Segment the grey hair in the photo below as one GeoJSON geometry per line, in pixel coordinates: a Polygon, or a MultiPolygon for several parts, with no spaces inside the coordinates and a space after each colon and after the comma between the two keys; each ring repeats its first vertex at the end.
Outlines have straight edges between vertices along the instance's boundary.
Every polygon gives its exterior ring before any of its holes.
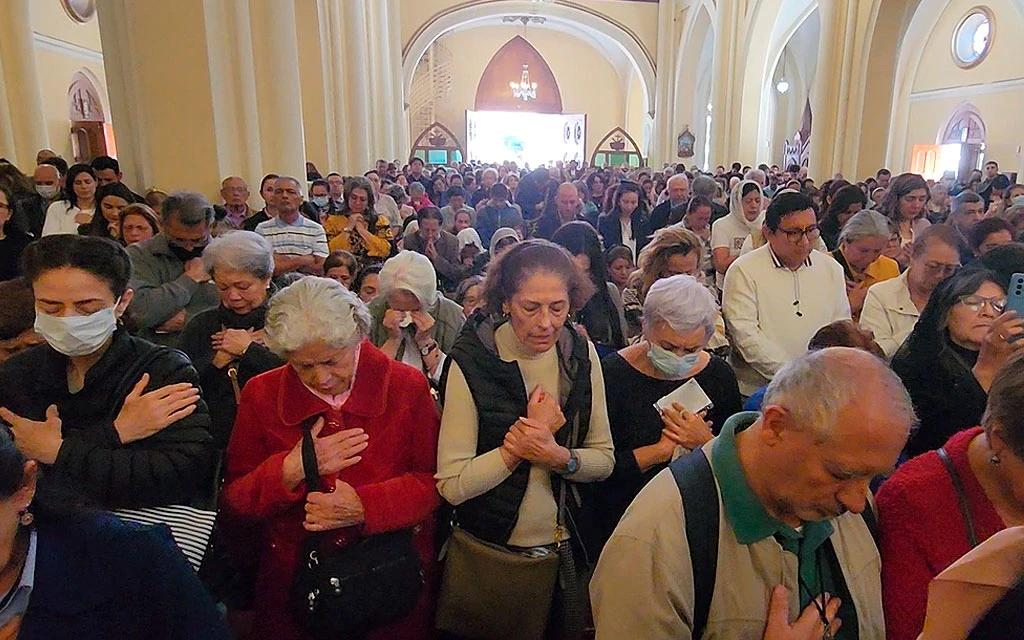
{"type": "Polygon", "coordinates": [[[850,243],[867,237],[888,239],[892,236],[893,232],[890,226],[890,220],[882,214],[874,210],[868,209],[857,212],[847,221],[839,235],[839,242],[844,243],[850,243]]]}
{"type": "Polygon", "coordinates": [[[953,198],[951,206],[951,213],[956,214],[960,214],[965,204],[984,202],[983,198],[979,195],[971,191],[964,191],[953,198]]]}
{"type": "Polygon", "coordinates": [[[792,415],[796,424],[815,433],[815,439],[819,442],[827,441],[831,436],[841,413],[852,403],[864,401],[865,386],[869,384],[881,385],[884,395],[870,398],[870,402],[883,404],[889,408],[889,413],[907,425],[908,434],[917,426],[917,418],[911,398],[897,375],[879,358],[863,350],[845,347],[831,347],[802,354],[782,367],[770,382],[764,397],[763,406],[778,405],[785,407],[792,415]],[[865,367],[872,369],[870,375],[865,375],[865,367]]]}
{"type": "Polygon", "coordinates": [[[197,192],[189,191],[177,191],[170,194],[163,202],[161,211],[163,224],[168,224],[175,213],[181,224],[188,227],[193,227],[203,223],[212,224],[214,217],[214,209],[206,198],[197,192]]]}
{"type": "Polygon", "coordinates": [[[482,172],[481,176],[486,175],[492,175],[497,178],[499,176],[499,172],[495,168],[491,167],[487,167],[482,172]]]}
{"type": "Polygon", "coordinates": [[[691,193],[695,196],[704,196],[710,200],[714,197],[719,186],[717,182],[711,177],[704,175],[697,175],[691,183],[691,193]]]}
{"type": "Polygon", "coordinates": [[[673,182],[685,181],[689,184],[689,180],[684,173],[677,173],[670,176],[666,182],[666,186],[671,186],[673,182]]]}
{"type": "Polygon", "coordinates": [[[649,289],[644,300],[643,309],[643,331],[646,338],[657,324],[665,324],[673,331],[679,333],[688,333],[702,327],[705,331],[706,341],[714,334],[718,309],[714,297],[707,288],[690,275],[681,274],[657,280],[649,289]]]}
{"type": "Polygon", "coordinates": [[[744,176],[744,180],[750,180],[756,182],[763,187],[767,185],[767,179],[764,171],[757,169],[750,169],[744,176]]]}
{"type": "Polygon", "coordinates": [[[274,262],[272,246],[266,238],[259,234],[251,231],[238,230],[228,232],[212,240],[202,254],[202,260],[211,275],[218,269],[226,269],[246,272],[261,280],[271,277],[274,271],[274,262]]]}
{"type": "Polygon", "coordinates": [[[334,280],[319,277],[307,276],[281,290],[272,298],[266,315],[265,338],[267,347],[280,357],[287,359],[290,354],[307,345],[319,342],[333,348],[347,348],[358,344],[368,333],[371,322],[371,316],[366,306],[356,295],[334,280]]]}
{"type": "Polygon", "coordinates": [[[410,194],[415,194],[413,193],[421,194],[425,193],[425,188],[423,184],[417,181],[409,182],[408,190],[410,194]]]}

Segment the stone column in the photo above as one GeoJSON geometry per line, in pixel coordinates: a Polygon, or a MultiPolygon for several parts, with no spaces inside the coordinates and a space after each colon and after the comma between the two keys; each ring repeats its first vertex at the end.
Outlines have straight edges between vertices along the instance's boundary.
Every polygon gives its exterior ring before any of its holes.
{"type": "Polygon", "coordinates": [[[714,62],[715,66],[712,83],[711,165],[723,164],[728,165],[740,150],[739,140],[742,109],[742,91],[744,79],[744,61],[741,53],[745,35],[743,28],[743,9],[740,2],[719,2],[715,14],[716,34],[714,62]]]}
{"type": "Polygon", "coordinates": [[[249,0],[253,63],[252,71],[255,75],[256,94],[262,162],[266,171],[292,176],[304,182],[305,177],[305,152],[297,32],[294,2],[278,0],[249,0]]]}
{"type": "Polygon", "coordinates": [[[26,173],[31,174],[35,166],[35,157],[38,150],[50,146],[45,122],[30,20],[29,0],[4,0],[0,5],[0,23],[3,27],[3,34],[0,38],[0,157],[5,157],[26,173]]]}
{"type": "Polygon", "coordinates": [[[813,119],[811,139],[809,174],[821,182],[839,172],[855,183],[865,102],[866,64],[867,57],[866,44],[871,22],[870,7],[859,7],[857,0],[832,0],[820,4],[821,28],[818,66],[811,90],[811,100],[813,119]]]}

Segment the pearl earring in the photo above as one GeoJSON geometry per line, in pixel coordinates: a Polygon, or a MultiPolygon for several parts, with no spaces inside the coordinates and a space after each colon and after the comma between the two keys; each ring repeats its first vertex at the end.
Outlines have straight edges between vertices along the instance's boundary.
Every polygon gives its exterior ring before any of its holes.
{"type": "Polygon", "coordinates": [[[26,510],[19,513],[19,524],[22,526],[28,526],[32,524],[34,520],[34,516],[30,511],[26,510]]]}
{"type": "Polygon", "coordinates": [[[997,466],[1001,464],[1001,460],[998,454],[994,454],[990,457],[989,461],[991,464],[997,466]]]}

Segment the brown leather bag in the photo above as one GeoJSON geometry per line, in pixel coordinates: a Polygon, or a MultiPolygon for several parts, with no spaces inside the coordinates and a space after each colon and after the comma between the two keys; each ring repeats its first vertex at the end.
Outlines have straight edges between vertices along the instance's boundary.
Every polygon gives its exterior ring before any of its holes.
{"type": "Polygon", "coordinates": [[[508,549],[479,539],[457,526],[448,541],[435,623],[439,630],[465,638],[493,640],[535,640],[543,637],[548,624],[559,568],[559,556],[555,548],[541,547],[521,551],[508,549]]]}

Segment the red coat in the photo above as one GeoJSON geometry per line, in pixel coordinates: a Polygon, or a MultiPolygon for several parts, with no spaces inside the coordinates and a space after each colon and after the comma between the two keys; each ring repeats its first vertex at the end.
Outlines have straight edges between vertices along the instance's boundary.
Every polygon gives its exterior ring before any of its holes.
{"type": "Polygon", "coordinates": [[[292,620],[288,610],[289,589],[305,532],[303,528],[305,487],[303,482],[290,493],[282,483],[283,461],[302,436],[301,423],[308,417],[323,414],[326,420],[323,436],[348,428],[363,428],[370,438],[359,463],[323,480],[331,488],[337,478],[352,485],[365,507],[365,524],[338,530],[337,544],[343,545],[365,536],[414,526],[415,540],[428,581],[416,610],[405,619],[369,634],[368,640],[401,638],[411,640],[432,637],[434,592],[437,572],[432,515],[440,503],[434,480],[440,419],[425,376],[412,367],[393,361],[366,340],[362,343],[352,394],[338,412],[305,388],[292,368],[287,365],[253,378],[245,387],[226,456],[226,477],[221,503],[230,517],[264,526],[255,601],[255,637],[279,640],[298,640],[304,637],[292,620]]]}
{"type": "MultiPolygon", "coordinates": [[[[910,460],[882,485],[876,499],[878,509],[881,545],[883,601],[888,640],[915,640],[923,628],[929,581],[970,550],[968,536],[952,481],[936,452],[930,451],[910,460]]],[[[979,544],[1006,527],[984,492],[967,459],[968,444],[983,430],[979,427],[958,432],[944,445],[963,484],[979,544]]]]}

